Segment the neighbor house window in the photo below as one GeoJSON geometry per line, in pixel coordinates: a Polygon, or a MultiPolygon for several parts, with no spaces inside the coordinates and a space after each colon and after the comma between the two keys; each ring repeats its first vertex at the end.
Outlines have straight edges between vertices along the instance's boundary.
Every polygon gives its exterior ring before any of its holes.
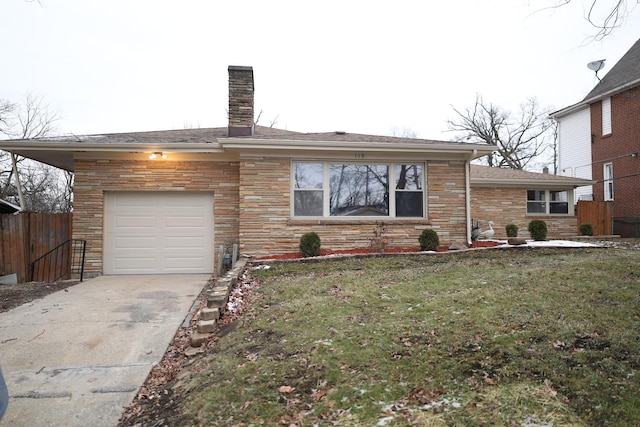
{"type": "Polygon", "coordinates": [[[425,200],[424,191],[424,164],[365,163],[317,162],[293,162],[293,215],[298,217],[305,216],[338,217],[354,216],[379,217],[423,217],[425,200]]]}
{"type": "Polygon", "coordinates": [[[612,132],[611,117],[611,97],[602,100],[602,135],[607,135],[612,132]]]}
{"type": "Polygon", "coordinates": [[[527,214],[542,214],[546,215],[569,214],[569,191],[536,190],[527,190],[527,214]]]}
{"type": "Polygon", "coordinates": [[[613,167],[612,163],[608,163],[603,165],[604,189],[604,201],[610,201],[614,199],[613,178],[613,167]]]}

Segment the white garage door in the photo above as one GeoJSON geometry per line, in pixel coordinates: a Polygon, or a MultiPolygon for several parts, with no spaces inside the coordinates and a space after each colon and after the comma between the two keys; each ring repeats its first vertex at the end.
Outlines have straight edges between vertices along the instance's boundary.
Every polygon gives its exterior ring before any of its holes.
{"type": "Polygon", "coordinates": [[[117,192],[105,193],[104,232],[104,274],[160,274],[183,273],[212,273],[214,248],[213,233],[213,194],[199,193],[117,192]]]}

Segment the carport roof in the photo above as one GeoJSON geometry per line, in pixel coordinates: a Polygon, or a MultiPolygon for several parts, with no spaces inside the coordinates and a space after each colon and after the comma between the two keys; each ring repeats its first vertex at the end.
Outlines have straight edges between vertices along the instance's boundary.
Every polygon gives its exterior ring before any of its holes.
{"type": "Polygon", "coordinates": [[[472,186],[518,187],[527,188],[562,189],[566,189],[595,184],[595,181],[579,178],[563,176],[546,173],[540,173],[518,170],[492,167],[477,165],[471,165],[470,177],[472,186]]]}

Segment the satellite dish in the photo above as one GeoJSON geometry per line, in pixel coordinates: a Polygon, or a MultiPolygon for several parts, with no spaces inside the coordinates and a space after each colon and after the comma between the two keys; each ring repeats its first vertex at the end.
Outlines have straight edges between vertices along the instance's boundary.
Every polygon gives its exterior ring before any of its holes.
{"type": "Polygon", "coordinates": [[[587,66],[590,70],[597,72],[604,68],[604,65],[605,59],[603,59],[601,60],[593,61],[588,63],[587,66]]]}
{"type": "Polygon", "coordinates": [[[594,71],[599,81],[601,80],[598,75],[598,71],[599,71],[604,68],[604,66],[605,58],[601,60],[593,61],[588,63],[587,66],[590,70],[594,71]]]}

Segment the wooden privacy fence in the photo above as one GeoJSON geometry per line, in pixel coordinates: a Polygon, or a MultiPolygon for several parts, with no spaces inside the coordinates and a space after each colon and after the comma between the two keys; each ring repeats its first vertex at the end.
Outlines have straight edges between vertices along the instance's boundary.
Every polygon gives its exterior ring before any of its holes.
{"type": "MultiPolygon", "coordinates": [[[[6,214],[0,215],[0,276],[13,274],[17,274],[18,283],[26,282],[31,280],[30,264],[43,255],[71,238],[72,230],[72,213],[51,214],[22,212],[18,214],[6,214]]],[[[62,271],[67,265],[54,266],[62,271]]]]}
{"type": "Polygon", "coordinates": [[[596,201],[590,201],[580,200],[577,204],[577,209],[578,227],[582,224],[592,224],[595,236],[612,235],[611,223],[613,205],[612,202],[596,201]]]}

